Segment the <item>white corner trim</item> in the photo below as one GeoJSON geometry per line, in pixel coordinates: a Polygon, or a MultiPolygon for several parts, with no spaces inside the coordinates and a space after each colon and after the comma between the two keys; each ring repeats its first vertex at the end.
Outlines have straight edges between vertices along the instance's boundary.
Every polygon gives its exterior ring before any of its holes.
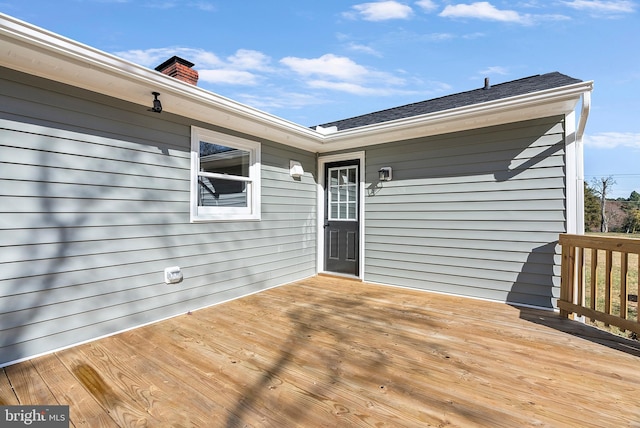
{"type": "Polygon", "coordinates": [[[576,133],[575,147],[576,169],[576,224],[575,233],[581,235],[585,233],[584,220],[584,144],[583,139],[585,130],[591,107],[591,92],[588,91],[582,94],[582,107],[576,133]]]}
{"type": "Polygon", "coordinates": [[[576,148],[576,116],[574,111],[565,116],[565,183],[566,193],[565,197],[566,215],[566,233],[575,234],[577,230],[577,220],[578,214],[577,197],[577,168],[578,162],[576,148]]]}
{"type": "Polygon", "coordinates": [[[583,137],[591,106],[591,90],[582,93],[582,105],[579,118],[576,122],[576,112],[572,111],[565,116],[565,156],[566,170],[565,175],[566,184],[566,233],[584,235],[584,160],[583,137]]]}

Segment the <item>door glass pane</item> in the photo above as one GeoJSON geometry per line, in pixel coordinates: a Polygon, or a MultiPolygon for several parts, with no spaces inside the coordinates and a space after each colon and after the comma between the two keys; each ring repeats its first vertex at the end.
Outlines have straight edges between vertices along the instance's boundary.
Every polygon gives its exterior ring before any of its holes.
{"type": "Polygon", "coordinates": [[[346,201],[348,196],[347,194],[348,190],[346,186],[343,185],[339,187],[339,201],[346,201]]]}
{"type": "Polygon", "coordinates": [[[329,191],[330,191],[330,201],[333,202],[338,202],[339,200],[339,190],[337,186],[332,186],[329,191]]]}
{"type": "Polygon", "coordinates": [[[341,167],[330,168],[328,172],[329,178],[329,220],[357,220],[358,190],[358,166],[341,167]]]}
{"type": "Polygon", "coordinates": [[[353,219],[356,218],[357,215],[356,210],[357,205],[354,203],[349,203],[348,206],[348,211],[347,216],[349,219],[353,219]]]}
{"type": "Polygon", "coordinates": [[[339,218],[339,205],[335,203],[333,203],[332,205],[331,203],[331,208],[330,217],[331,219],[335,219],[339,218]]]}
{"type": "Polygon", "coordinates": [[[348,173],[348,183],[356,183],[357,179],[356,178],[356,173],[357,171],[355,167],[353,168],[349,168],[348,173]]]}
{"type": "Polygon", "coordinates": [[[338,185],[338,179],[339,171],[336,169],[335,169],[331,171],[330,180],[330,186],[334,186],[338,185]]]}
{"type": "Polygon", "coordinates": [[[357,199],[357,189],[356,185],[349,185],[347,189],[348,194],[347,201],[351,202],[355,202],[357,199]]]}

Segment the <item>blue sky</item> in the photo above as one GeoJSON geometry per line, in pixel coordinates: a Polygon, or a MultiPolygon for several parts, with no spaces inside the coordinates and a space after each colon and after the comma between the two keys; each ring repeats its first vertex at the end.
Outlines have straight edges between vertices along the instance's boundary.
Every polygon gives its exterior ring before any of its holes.
{"type": "Polygon", "coordinates": [[[611,197],[628,197],[632,190],[640,191],[640,2],[623,0],[517,1],[483,1],[391,0],[367,2],[350,1],[252,0],[0,0],[0,11],[59,34],[151,68],[176,54],[194,63],[200,74],[199,86],[289,120],[309,126],[480,87],[487,76],[493,84],[557,70],[578,79],[594,81],[593,104],[585,136],[585,180],[612,175],[616,181],[611,197]]]}

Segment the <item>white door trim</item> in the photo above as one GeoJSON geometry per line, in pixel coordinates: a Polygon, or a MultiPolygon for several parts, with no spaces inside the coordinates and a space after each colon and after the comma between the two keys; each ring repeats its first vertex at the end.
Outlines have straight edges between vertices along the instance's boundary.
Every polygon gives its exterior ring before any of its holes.
{"type": "Polygon", "coordinates": [[[364,198],[365,194],[365,151],[358,151],[352,152],[318,157],[317,203],[318,210],[317,217],[317,272],[321,273],[325,272],[324,265],[324,259],[325,255],[324,246],[324,222],[326,206],[324,199],[325,197],[325,164],[328,163],[352,160],[360,160],[359,204],[358,211],[359,227],[359,271],[358,278],[364,280],[365,265],[364,254],[364,238],[365,222],[364,211],[365,202],[364,198]]]}

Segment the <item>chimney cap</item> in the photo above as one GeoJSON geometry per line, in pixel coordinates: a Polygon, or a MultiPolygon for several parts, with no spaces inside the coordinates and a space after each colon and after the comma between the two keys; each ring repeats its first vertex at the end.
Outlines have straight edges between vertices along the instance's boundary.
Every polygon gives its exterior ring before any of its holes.
{"type": "Polygon", "coordinates": [[[161,64],[156,67],[155,68],[156,71],[161,71],[169,66],[174,63],[178,63],[183,65],[189,68],[193,67],[195,64],[177,56],[173,56],[161,64]]]}

